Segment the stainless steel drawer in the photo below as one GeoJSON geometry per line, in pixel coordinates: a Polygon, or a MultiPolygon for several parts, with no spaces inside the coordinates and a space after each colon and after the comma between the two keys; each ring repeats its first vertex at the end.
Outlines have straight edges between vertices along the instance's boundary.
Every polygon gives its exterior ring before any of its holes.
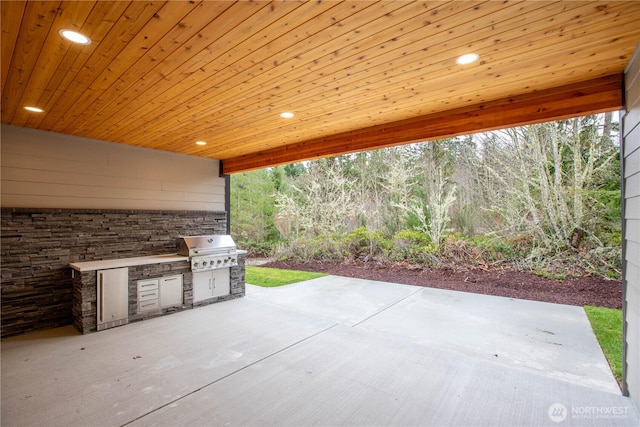
{"type": "Polygon", "coordinates": [[[156,299],[154,300],[144,301],[138,302],[138,312],[142,312],[147,311],[154,310],[159,308],[159,301],[160,300],[156,299]]]}
{"type": "Polygon", "coordinates": [[[153,290],[157,290],[158,289],[159,281],[158,279],[147,279],[145,280],[141,280],[137,282],[138,290],[138,292],[143,291],[153,290]]]}
{"type": "Polygon", "coordinates": [[[152,290],[142,291],[138,292],[138,302],[148,301],[149,300],[158,299],[159,297],[159,293],[158,289],[154,289],[156,290],[152,290]]]}

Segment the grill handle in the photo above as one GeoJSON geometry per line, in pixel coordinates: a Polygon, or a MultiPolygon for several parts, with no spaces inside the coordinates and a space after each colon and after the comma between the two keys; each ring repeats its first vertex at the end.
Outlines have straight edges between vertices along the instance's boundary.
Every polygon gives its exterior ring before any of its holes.
{"type": "Polygon", "coordinates": [[[194,248],[193,253],[198,254],[206,254],[215,253],[219,251],[219,249],[207,249],[195,250],[194,248]]]}

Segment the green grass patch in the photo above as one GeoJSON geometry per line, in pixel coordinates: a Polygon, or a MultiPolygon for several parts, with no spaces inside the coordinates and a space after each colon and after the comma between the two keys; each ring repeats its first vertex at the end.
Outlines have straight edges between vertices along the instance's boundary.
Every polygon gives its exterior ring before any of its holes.
{"type": "Polygon", "coordinates": [[[622,330],[622,311],[617,309],[613,309],[601,307],[585,306],[584,309],[591,324],[594,332],[603,351],[619,384],[622,382],[622,349],[623,345],[622,330]]]}
{"type": "Polygon", "coordinates": [[[326,276],[326,274],[313,272],[297,271],[262,267],[248,266],[247,265],[245,273],[245,280],[247,283],[263,287],[276,287],[308,280],[320,277],[326,276]]]}

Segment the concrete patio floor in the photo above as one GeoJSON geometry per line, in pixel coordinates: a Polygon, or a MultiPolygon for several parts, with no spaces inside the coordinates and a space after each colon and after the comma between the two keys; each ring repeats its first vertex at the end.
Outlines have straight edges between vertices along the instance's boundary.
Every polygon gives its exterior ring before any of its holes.
{"type": "Polygon", "coordinates": [[[247,297],[82,336],[68,327],[7,339],[2,342],[2,426],[109,426],[115,425],[204,426],[231,425],[249,426],[350,425],[569,426],[640,426],[640,417],[632,402],[621,395],[582,308],[330,276],[280,288],[265,289],[247,285],[247,297]]]}

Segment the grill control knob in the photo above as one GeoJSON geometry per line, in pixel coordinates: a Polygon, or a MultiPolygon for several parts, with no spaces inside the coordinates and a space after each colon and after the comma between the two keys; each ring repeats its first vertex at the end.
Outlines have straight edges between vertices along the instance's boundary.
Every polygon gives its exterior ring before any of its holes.
{"type": "Polygon", "coordinates": [[[194,262],[193,265],[194,269],[195,268],[199,267],[199,263],[198,262],[194,262]]]}
{"type": "Polygon", "coordinates": [[[208,262],[207,264],[207,261],[203,261],[202,264],[203,266],[207,266],[208,262]]]}

